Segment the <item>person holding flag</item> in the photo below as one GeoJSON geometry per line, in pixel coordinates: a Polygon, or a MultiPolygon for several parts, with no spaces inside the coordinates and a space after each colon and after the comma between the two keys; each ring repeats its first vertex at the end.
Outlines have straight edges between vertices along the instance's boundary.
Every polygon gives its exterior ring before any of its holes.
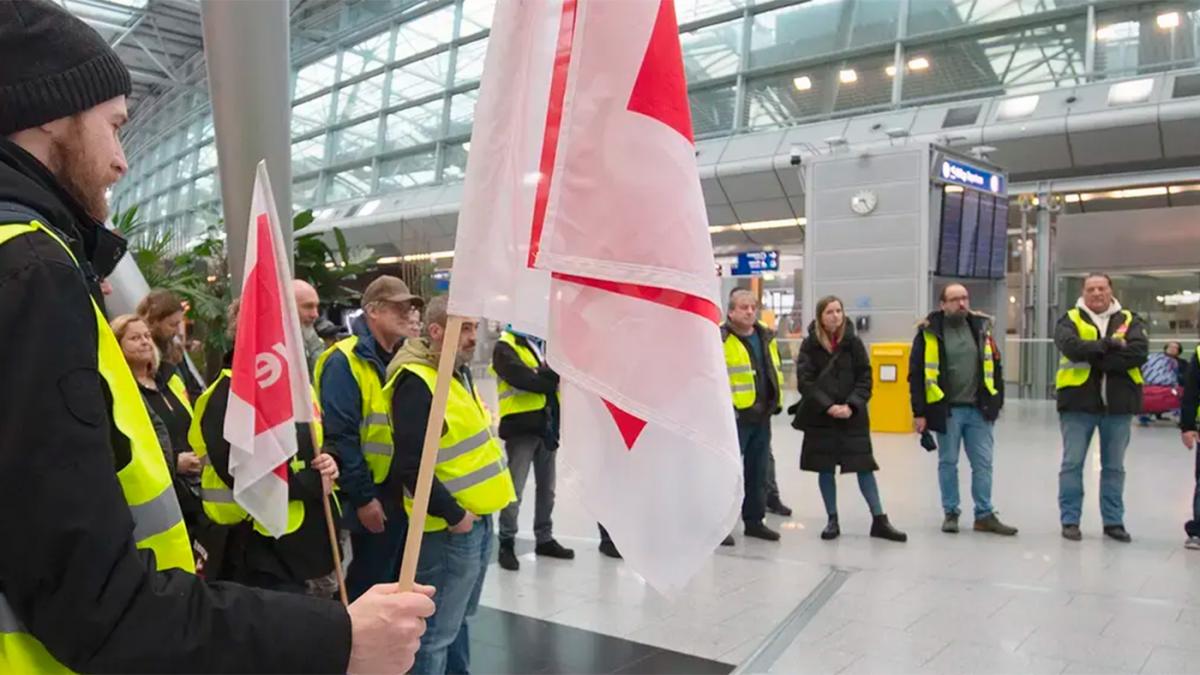
{"type": "Polygon", "coordinates": [[[104,315],[98,279],[111,275],[127,244],[102,224],[109,214],[105,191],[128,170],[117,132],[128,118],[125,99],[131,88],[129,72],[101,35],[61,6],[46,0],[0,0],[0,89],[5,92],[0,112],[0,371],[20,385],[0,388],[0,542],[0,672],[403,672],[411,662],[426,617],[433,613],[432,588],[402,594],[395,585],[374,589],[348,608],[327,600],[206,581],[193,573],[192,555],[161,448],[131,372],[104,315]]]}
{"type": "MultiPolygon", "coordinates": [[[[205,574],[209,579],[233,581],[256,587],[307,593],[307,581],[334,573],[334,561],[322,516],[323,500],[328,499],[338,475],[338,467],[332,455],[316,452],[323,438],[319,418],[295,425],[298,451],[295,459],[288,463],[288,519],[286,532],[282,538],[274,538],[231,498],[236,485],[229,468],[230,444],[224,439],[223,430],[228,404],[233,351],[225,356],[223,368],[215,382],[197,398],[189,435],[192,447],[201,460],[200,495],[205,513],[210,520],[221,527],[224,546],[210,556],[205,574]]],[[[236,299],[229,307],[227,325],[230,338],[235,340],[240,304],[236,299]]]]}
{"type": "Polygon", "coordinates": [[[476,347],[476,322],[464,320],[458,344],[446,344],[447,313],[445,296],[431,299],[425,316],[427,338],[406,341],[389,366],[385,394],[392,405],[396,472],[399,484],[394,486],[394,498],[411,512],[422,456],[438,373],[438,358],[444,349],[455,350],[454,368],[437,455],[431,494],[416,573],[416,582],[438,588],[438,613],[431,617],[412,671],[419,674],[470,673],[469,619],[476,613],[490,557],[494,515],[517,499],[505,454],[491,432],[492,420],[476,389],[468,365],[476,347]]]}

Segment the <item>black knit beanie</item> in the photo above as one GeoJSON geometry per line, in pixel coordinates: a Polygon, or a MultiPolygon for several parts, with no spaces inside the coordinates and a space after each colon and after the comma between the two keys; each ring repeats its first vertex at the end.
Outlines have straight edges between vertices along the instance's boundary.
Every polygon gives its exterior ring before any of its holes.
{"type": "Polygon", "coordinates": [[[0,0],[0,137],[87,110],[105,101],[131,92],[130,74],[115,52],[95,30],[60,6],[45,0],[0,0]]]}

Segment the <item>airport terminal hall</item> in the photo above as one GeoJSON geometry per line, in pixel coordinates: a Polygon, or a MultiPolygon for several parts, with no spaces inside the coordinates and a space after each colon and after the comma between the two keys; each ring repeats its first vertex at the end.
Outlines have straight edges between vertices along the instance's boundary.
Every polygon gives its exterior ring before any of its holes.
{"type": "Polygon", "coordinates": [[[676,674],[1200,674],[1200,0],[0,0],[0,481],[0,672],[226,672],[676,674]]]}

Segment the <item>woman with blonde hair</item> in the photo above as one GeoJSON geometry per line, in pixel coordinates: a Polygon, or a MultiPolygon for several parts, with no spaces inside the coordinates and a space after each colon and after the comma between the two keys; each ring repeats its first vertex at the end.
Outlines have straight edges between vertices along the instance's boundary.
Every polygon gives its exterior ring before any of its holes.
{"type": "Polygon", "coordinates": [[[792,426],[805,431],[801,455],[801,469],[819,473],[819,485],[829,520],[820,538],[831,541],[840,535],[836,495],[835,471],[857,474],[860,488],[874,518],[869,536],[900,542],[907,541],[907,536],[893,527],[883,510],[874,473],[878,468],[873,456],[867,405],[872,393],[872,372],[869,358],[863,342],[856,336],[853,324],[847,320],[841,299],[828,295],[816,305],[816,316],[801,347],[797,363],[797,378],[802,399],[792,426]]]}

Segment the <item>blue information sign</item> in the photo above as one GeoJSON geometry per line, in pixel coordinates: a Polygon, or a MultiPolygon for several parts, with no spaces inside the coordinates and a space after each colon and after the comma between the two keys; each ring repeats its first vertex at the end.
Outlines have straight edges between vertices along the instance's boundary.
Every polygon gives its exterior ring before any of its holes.
{"type": "Polygon", "coordinates": [[[731,269],[731,276],[748,276],[760,274],[764,272],[771,272],[779,270],[779,253],[775,251],[753,251],[740,253],[731,269]]]}
{"type": "Polygon", "coordinates": [[[952,159],[943,158],[938,169],[938,176],[944,181],[973,189],[998,195],[1005,195],[1007,187],[1004,175],[952,159]]]}
{"type": "Polygon", "coordinates": [[[448,291],[449,289],[451,276],[450,271],[436,271],[431,275],[433,282],[434,290],[439,291],[448,291]]]}

